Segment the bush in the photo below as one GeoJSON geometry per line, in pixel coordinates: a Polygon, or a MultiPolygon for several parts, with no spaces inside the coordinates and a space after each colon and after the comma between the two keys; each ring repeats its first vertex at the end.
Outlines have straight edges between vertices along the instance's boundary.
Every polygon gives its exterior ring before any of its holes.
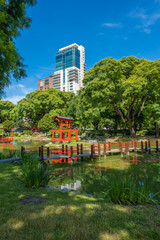
{"type": "Polygon", "coordinates": [[[136,134],[141,136],[145,136],[147,134],[147,130],[140,130],[142,131],[137,131],[136,134]]]}
{"type": "Polygon", "coordinates": [[[48,137],[52,137],[52,134],[51,129],[47,134],[46,136],[48,137]]]}
{"type": "Polygon", "coordinates": [[[22,133],[24,132],[19,132],[17,136],[19,137],[24,134],[22,133]]]}
{"type": "Polygon", "coordinates": [[[38,136],[42,133],[35,132],[31,135],[34,136],[38,136]]]}
{"type": "Polygon", "coordinates": [[[22,169],[22,174],[24,178],[25,182],[25,186],[30,188],[34,187],[36,188],[43,187],[47,185],[50,179],[49,176],[50,175],[46,165],[45,163],[41,163],[39,157],[33,154],[23,153],[21,157],[22,161],[21,167],[22,169]]]}
{"type": "Polygon", "coordinates": [[[3,122],[3,127],[5,131],[10,130],[13,128],[14,128],[14,122],[11,120],[7,120],[3,122]]]}
{"type": "Polygon", "coordinates": [[[24,132],[24,135],[32,135],[32,131],[30,130],[24,130],[23,134],[24,132]]]}

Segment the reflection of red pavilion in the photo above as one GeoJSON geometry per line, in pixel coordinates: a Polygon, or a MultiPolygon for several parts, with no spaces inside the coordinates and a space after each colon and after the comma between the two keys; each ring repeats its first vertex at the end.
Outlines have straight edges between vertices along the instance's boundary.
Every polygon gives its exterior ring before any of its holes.
{"type": "Polygon", "coordinates": [[[32,134],[36,132],[39,133],[40,133],[40,132],[37,126],[34,125],[31,129],[32,133],[32,134]]]}
{"type": "MultiPolygon", "coordinates": [[[[53,149],[55,150],[52,149],[51,151],[52,155],[60,155],[65,154],[63,155],[67,154],[65,155],[71,155],[71,151],[68,149],[66,152],[65,148],[62,154],[62,149],[53,149]]],[[[62,158],[58,158],[56,159],[52,159],[50,160],[54,163],[57,162],[62,163],[63,162],[67,162],[69,165],[71,162],[71,158],[66,158],[68,159],[62,158]]],[[[74,160],[77,160],[78,158],[79,157],[74,157],[74,160]]]]}
{"type": "Polygon", "coordinates": [[[56,118],[54,118],[60,122],[58,123],[60,127],[60,129],[58,130],[52,129],[52,142],[58,141],[61,142],[66,141],[70,142],[72,140],[78,140],[78,132],[79,130],[77,129],[73,130],[70,128],[71,122],[72,121],[75,119],[68,117],[56,116],[56,118]],[[68,127],[67,129],[63,129],[63,126],[67,126],[68,127]],[[75,137],[72,137],[71,134],[75,134],[75,137]],[[56,138],[56,134],[60,135],[58,136],[60,137],[56,138]]]}

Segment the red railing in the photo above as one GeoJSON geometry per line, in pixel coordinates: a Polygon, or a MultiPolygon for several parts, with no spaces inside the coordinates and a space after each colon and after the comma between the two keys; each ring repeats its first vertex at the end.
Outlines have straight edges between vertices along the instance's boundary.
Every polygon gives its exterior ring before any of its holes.
{"type": "Polygon", "coordinates": [[[0,138],[0,143],[4,143],[11,142],[13,141],[13,137],[6,137],[4,138],[0,138]]]}
{"type": "Polygon", "coordinates": [[[138,151],[142,153],[146,152],[150,152],[149,153],[153,150],[154,150],[159,153],[159,144],[160,142],[158,140],[154,140],[150,141],[141,141],[119,142],[108,142],[103,144],[97,143],[99,144],[93,144],[89,146],[83,146],[83,144],[77,144],[77,146],[73,146],[63,145],[53,148],[54,147],[42,147],[44,146],[37,148],[38,147],[26,149],[23,146],[21,150],[24,151],[38,153],[42,160],[46,158],[48,163],[51,158],[53,162],[57,161],[62,162],[62,160],[66,158],[66,161],[69,160],[68,162],[72,159],[77,159],[77,157],[81,157],[83,159],[84,156],[89,156],[92,158],[95,156],[101,157],[102,156],[107,156],[108,154],[115,153],[119,153],[122,155],[124,154],[129,155],[129,152],[136,152],[138,151]],[[54,157],[52,156],[57,155],[54,157]]]}

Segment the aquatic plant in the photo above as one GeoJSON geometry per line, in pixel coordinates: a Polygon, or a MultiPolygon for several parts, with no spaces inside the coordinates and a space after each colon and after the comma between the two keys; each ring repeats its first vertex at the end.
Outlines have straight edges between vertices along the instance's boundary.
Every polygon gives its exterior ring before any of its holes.
{"type": "Polygon", "coordinates": [[[130,172],[119,172],[114,174],[107,176],[109,177],[105,176],[106,184],[106,191],[104,192],[104,196],[110,201],[117,204],[130,205],[145,204],[150,203],[159,204],[158,200],[155,199],[157,195],[159,195],[160,193],[153,193],[152,190],[146,181],[143,178],[143,181],[136,178],[134,174],[130,172]]]}
{"type": "Polygon", "coordinates": [[[11,158],[15,157],[19,155],[20,151],[13,150],[15,151],[11,150],[10,151],[0,152],[0,159],[4,159],[11,158]]]}
{"type": "Polygon", "coordinates": [[[24,178],[26,187],[30,187],[29,188],[33,187],[37,188],[46,186],[48,183],[50,179],[50,173],[48,169],[46,164],[41,162],[39,157],[36,155],[35,154],[23,153],[21,157],[22,160],[21,163],[22,174],[24,178]]]}

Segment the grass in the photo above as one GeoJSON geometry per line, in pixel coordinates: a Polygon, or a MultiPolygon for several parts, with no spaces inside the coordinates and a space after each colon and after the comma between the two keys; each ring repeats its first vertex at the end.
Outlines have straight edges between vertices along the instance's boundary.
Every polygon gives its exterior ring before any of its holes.
{"type": "Polygon", "coordinates": [[[48,192],[44,189],[35,190],[26,188],[24,182],[18,179],[22,179],[20,173],[20,166],[13,164],[0,164],[0,204],[1,208],[0,215],[0,240],[8,240],[12,239],[17,240],[21,239],[26,240],[34,239],[35,240],[41,240],[45,239],[50,240],[56,239],[57,240],[107,240],[134,240],[141,239],[143,240],[160,239],[160,207],[147,205],[145,206],[125,206],[110,204],[104,201],[78,194],[68,193],[64,193],[53,191],[48,192]],[[24,205],[17,200],[27,195],[42,196],[47,197],[47,201],[42,204],[32,204],[24,205]]]}
{"type": "Polygon", "coordinates": [[[51,140],[51,138],[43,136],[38,136],[24,135],[20,135],[22,136],[17,137],[19,136],[14,136],[14,141],[25,141],[36,140],[34,141],[39,140],[45,140],[46,141],[51,140]]]}

